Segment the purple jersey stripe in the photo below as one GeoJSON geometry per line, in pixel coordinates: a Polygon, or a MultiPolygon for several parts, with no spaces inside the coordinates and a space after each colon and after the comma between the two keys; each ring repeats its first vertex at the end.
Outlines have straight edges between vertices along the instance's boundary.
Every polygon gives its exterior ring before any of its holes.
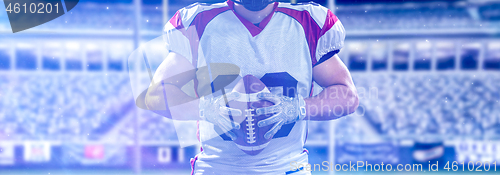
{"type": "Polygon", "coordinates": [[[329,9],[328,11],[324,26],[321,28],[311,16],[311,14],[306,10],[301,11],[282,7],[277,7],[277,11],[281,12],[290,16],[299,22],[302,26],[304,30],[307,41],[309,46],[312,64],[313,66],[317,63],[317,59],[315,57],[318,39],[325,34],[328,30],[332,28],[334,24],[339,20],[329,9]]]}
{"type": "Polygon", "coordinates": [[[334,13],[329,10],[328,10],[326,19],[323,27],[319,37],[323,36],[327,31],[331,29],[338,20],[337,16],[333,14],[334,13]]]}
{"type": "Polygon", "coordinates": [[[306,39],[308,43],[309,47],[312,64],[313,65],[315,65],[317,61],[315,58],[315,54],[318,40],[320,35],[321,29],[320,27],[311,16],[309,12],[305,10],[304,11],[300,11],[292,9],[286,8],[278,7],[277,11],[281,12],[287,15],[288,15],[298,21],[302,26],[304,30],[306,39]]]}

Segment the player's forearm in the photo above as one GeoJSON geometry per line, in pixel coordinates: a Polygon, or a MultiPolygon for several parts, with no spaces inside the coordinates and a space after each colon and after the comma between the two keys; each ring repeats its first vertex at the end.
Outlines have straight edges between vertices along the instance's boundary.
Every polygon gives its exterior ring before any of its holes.
{"type": "Polygon", "coordinates": [[[350,114],[354,112],[357,108],[359,104],[358,98],[356,90],[345,85],[333,85],[324,89],[321,93],[316,96],[305,99],[306,105],[306,118],[309,118],[309,120],[330,120],[339,118],[350,114]]]}
{"type": "Polygon", "coordinates": [[[176,86],[171,84],[160,84],[149,88],[147,93],[145,102],[148,109],[160,115],[176,120],[199,120],[199,99],[189,96],[176,86]]]}

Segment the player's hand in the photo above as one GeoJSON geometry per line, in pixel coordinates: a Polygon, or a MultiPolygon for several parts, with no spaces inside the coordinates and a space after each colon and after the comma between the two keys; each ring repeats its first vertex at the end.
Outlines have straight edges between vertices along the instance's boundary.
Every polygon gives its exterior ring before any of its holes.
{"type": "MultiPolygon", "coordinates": [[[[199,108],[200,110],[200,118],[205,121],[209,122],[221,128],[225,134],[233,140],[236,140],[236,135],[231,130],[240,128],[240,124],[229,119],[229,115],[234,116],[241,116],[242,112],[239,110],[226,107],[225,102],[224,95],[217,98],[208,98],[204,97],[200,98],[199,108]]],[[[230,93],[226,95],[227,102],[238,97],[238,93],[230,93]]]]}
{"type": "Polygon", "coordinates": [[[261,93],[257,95],[259,99],[273,102],[275,105],[268,107],[260,108],[256,109],[257,115],[270,114],[274,114],[274,115],[264,120],[258,122],[258,126],[262,127],[274,124],[274,126],[263,136],[267,139],[272,138],[283,125],[292,123],[301,120],[305,119],[306,113],[305,102],[303,97],[299,95],[293,98],[285,96],[280,95],[276,95],[269,93],[261,93]]]}

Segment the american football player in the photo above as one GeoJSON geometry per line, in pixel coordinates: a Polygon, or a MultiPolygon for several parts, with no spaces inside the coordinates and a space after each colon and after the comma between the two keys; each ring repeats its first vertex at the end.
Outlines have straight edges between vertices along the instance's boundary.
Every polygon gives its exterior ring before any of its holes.
{"type": "Polygon", "coordinates": [[[148,109],[175,120],[199,120],[199,138],[202,150],[191,162],[193,174],[308,174],[311,172],[291,169],[290,163],[308,164],[308,153],[304,146],[307,136],[307,124],[309,120],[322,121],[336,119],[354,112],[358,106],[358,99],[356,90],[349,72],[337,54],[344,45],[345,31],[341,22],[329,9],[314,3],[303,3],[295,4],[276,2],[272,0],[228,0],[224,3],[210,4],[196,3],[179,10],[165,26],[163,37],[170,52],[154,74],[152,83],[145,97],[145,102],[148,109]],[[268,115],[269,117],[258,122],[256,127],[270,127],[268,131],[264,133],[263,138],[271,140],[262,151],[254,155],[247,154],[236,146],[233,141],[237,136],[234,132],[242,127],[240,121],[235,121],[231,116],[242,115],[242,112],[226,106],[227,102],[239,98],[240,94],[224,90],[232,85],[221,88],[216,88],[215,80],[223,75],[251,75],[261,79],[270,92],[261,92],[252,97],[271,102],[273,105],[255,109],[254,113],[258,115],[268,115]],[[193,82],[195,97],[188,95],[182,88],[189,82],[193,82]],[[223,66],[225,64],[236,65],[237,68],[223,66]]]}

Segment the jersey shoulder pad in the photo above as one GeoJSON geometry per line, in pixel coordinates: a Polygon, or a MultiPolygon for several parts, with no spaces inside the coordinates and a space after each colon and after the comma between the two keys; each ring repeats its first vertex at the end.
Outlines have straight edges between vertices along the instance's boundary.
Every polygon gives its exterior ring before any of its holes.
{"type": "Polygon", "coordinates": [[[217,8],[226,7],[228,6],[226,2],[222,3],[211,4],[203,3],[199,3],[197,2],[183,8],[178,11],[179,14],[181,18],[183,25],[186,26],[190,25],[191,23],[198,14],[204,11],[205,11],[217,8]]]}
{"type": "Polygon", "coordinates": [[[317,24],[321,27],[323,26],[327,17],[328,11],[328,9],[314,2],[306,2],[302,3],[293,4],[287,3],[280,3],[278,7],[279,8],[286,8],[298,11],[307,11],[317,24]]]}

